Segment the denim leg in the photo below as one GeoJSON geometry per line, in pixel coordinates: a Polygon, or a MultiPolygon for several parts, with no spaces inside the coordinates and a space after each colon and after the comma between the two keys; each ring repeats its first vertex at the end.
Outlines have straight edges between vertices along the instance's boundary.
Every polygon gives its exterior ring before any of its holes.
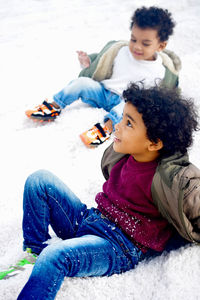
{"type": "Polygon", "coordinates": [[[51,245],[44,249],[38,258],[28,281],[19,295],[18,300],[25,300],[32,299],[43,300],[47,299],[49,300],[54,299],[63,281],[65,276],[70,277],[80,277],[93,276],[110,275],[114,273],[116,267],[118,272],[121,265],[124,265],[128,262],[126,258],[116,251],[116,247],[113,247],[111,242],[101,237],[90,235],[86,235],[81,237],[67,240],[51,245]]]}
{"type": "Polygon", "coordinates": [[[121,121],[123,113],[123,109],[124,109],[125,102],[122,100],[118,105],[114,106],[104,118],[104,122],[105,122],[109,119],[112,120],[113,130],[114,128],[114,126],[121,121]]]}
{"type": "Polygon", "coordinates": [[[120,97],[116,94],[104,88],[102,84],[90,78],[84,77],[80,77],[72,81],[64,88],[58,93],[54,95],[53,99],[62,109],[69,105],[80,98],[83,102],[88,104],[92,106],[92,107],[103,108],[107,111],[109,111],[116,105],[121,101],[120,97]]]}
{"type": "Polygon", "coordinates": [[[48,230],[50,224],[57,236],[63,239],[74,237],[78,227],[78,224],[81,223],[84,213],[87,209],[86,205],[82,204],[80,200],[75,196],[65,184],[54,175],[47,171],[41,170],[29,176],[25,184],[24,193],[23,211],[24,209],[23,222],[24,248],[30,247],[32,251],[38,254],[48,245],[44,243],[50,238],[48,230]]]}

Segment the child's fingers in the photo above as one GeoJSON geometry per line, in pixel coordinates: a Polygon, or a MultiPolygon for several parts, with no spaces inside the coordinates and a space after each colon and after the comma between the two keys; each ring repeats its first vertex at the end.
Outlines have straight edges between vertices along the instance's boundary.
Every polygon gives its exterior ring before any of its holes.
{"type": "Polygon", "coordinates": [[[76,51],[78,55],[78,59],[81,65],[86,68],[87,66],[88,68],[90,64],[90,60],[89,57],[86,52],[77,50],[78,51],[76,51]]]}
{"type": "Polygon", "coordinates": [[[87,53],[83,51],[76,51],[79,56],[87,56],[87,53]]]}

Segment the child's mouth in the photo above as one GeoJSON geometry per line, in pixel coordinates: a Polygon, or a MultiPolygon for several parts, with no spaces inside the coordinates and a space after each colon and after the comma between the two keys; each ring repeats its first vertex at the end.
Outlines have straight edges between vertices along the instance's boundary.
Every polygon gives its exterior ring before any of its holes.
{"type": "Polygon", "coordinates": [[[116,143],[122,142],[119,140],[121,139],[118,139],[115,135],[113,140],[115,144],[116,143]]]}
{"type": "Polygon", "coordinates": [[[142,53],[141,53],[134,51],[134,55],[137,56],[142,56],[142,53]]]}

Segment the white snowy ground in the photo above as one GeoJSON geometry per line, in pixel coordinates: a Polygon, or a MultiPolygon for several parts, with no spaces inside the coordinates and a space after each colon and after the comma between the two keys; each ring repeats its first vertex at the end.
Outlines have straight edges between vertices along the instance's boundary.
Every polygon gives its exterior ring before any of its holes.
{"type": "MultiPolygon", "coordinates": [[[[22,255],[22,232],[21,228],[23,187],[26,177],[37,169],[44,168],[52,171],[68,184],[71,188],[89,207],[95,205],[94,200],[95,194],[100,190],[104,180],[100,170],[100,162],[103,151],[110,143],[105,144],[94,150],[86,149],[79,138],[79,133],[88,128],[97,121],[101,121],[105,111],[91,108],[79,101],[68,108],[54,123],[43,126],[39,126],[27,119],[24,114],[25,110],[41,103],[42,100],[63,88],[68,81],[76,77],[79,71],[79,65],[75,51],[79,49],[87,51],[88,53],[98,51],[110,39],[129,39],[129,22],[132,12],[141,5],[149,6],[153,4],[170,9],[177,23],[174,36],[170,40],[168,48],[173,50],[181,57],[183,66],[180,78],[180,86],[185,94],[195,98],[196,104],[200,103],[199,89],[200,67],[200,0],[161,0],[156,1],[146,0],[142,1],[138,0],[84,0],[0,0],[0,141],[0,179],[0,269],[2,270],[15,261],[22,255]]],[[[109,278],[65,279],[57,298],[75,300],[86,299],[117,300],[164,299],[177,300],[200,299],[200,248],[194,245],[173,252],[166,256],[162,256],[148,263],[143,261],[136,269],[121,275],[115,275],[109,278]]],[[[32,272],[30,268],[15,278],[0,281],[0,299],[9,300],[14,300],[32,272]]],[[[200,134],[196,134],[194,144],[190,152],[191,161],[200,167],[199,148],[200,134]]]]}

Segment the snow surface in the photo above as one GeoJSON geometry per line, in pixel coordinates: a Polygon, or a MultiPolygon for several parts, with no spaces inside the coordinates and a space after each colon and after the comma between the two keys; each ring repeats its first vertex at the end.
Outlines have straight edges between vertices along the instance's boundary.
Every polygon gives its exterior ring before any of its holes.
{"type": "MultiPolygon", "coordinates": [[[[170,40],[168,48],[175,51],[181,58],[183,65],[179,83],[184,94],[190,97],[194,97],[198,107],[200,103],[199,87],[200,69],[200,0],[163,0],[157,1],[141,0],[86,0],[0,0],[0,80],[1,84],[0,95],[1,102],[0,119],[1,137],[0,154],[1,160],[0,169],[1,179],[0,218],[0,269],[2,270],[21,257],[22,253],[22,231],[21,227],[22,213],[22,198],[24,182],[29,174],[39,169],[47,169],[53,172],[68,184],[73,191],[90,207],[94,205],[95,194],[100,190],[104,180],[100,170],[100,162],[103,151],[109,145],[110,141],[94,150],[86,149],[79,138],[79,133],[89,128],[97,121],[101,121],[105,113],[102,109],[95,109],[83,104],[79,101],[68,107],[54,123],[43,126],[35,124],[25,117],[24,111],[40,103],[44,98],[49,97],[64,87],[67,82],[76,77],[79,71],[79,64],[77,60],[76,50],[84,50],[89,53],[97,51],[110,39],[129,39],[129,23],[132,12],[142,5],[150,6],[155,4],[168,9],[172,12],[177,24],[174,35],[170,40]]],[[[114,300],[164,299],[177,300],[200,299],[200,247],[193,245],[172,252],[168,255],[164,255],[149,262],[142,262],[136,269],[121,275],[115,275],[108,278],[96,278],[70,279],[66,278],[56,298],[73,300],[88,299],[114,300]]],[[[27,280],[32,268],[31,266],[15,278],[0,281],[0,299],[9,300],[16,299],[19,292],[27,280]]],[[[195,141],[190,153],[190,160],[200,168],[199,153],[200,133],[195,135],[195,141]]]]}

